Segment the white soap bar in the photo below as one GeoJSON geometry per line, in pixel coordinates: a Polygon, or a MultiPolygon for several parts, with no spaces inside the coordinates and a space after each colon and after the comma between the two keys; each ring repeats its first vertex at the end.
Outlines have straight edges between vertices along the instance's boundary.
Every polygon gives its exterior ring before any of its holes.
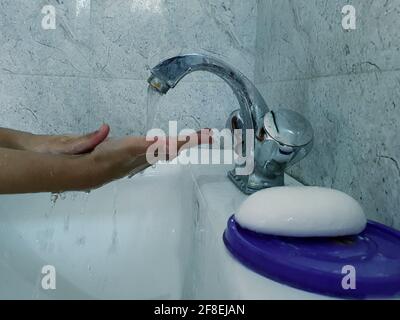
{"type": "Polygon", "coordinates": [[[331,189],[318,187],[276,187],[262,190],[252,195],[244,201],[234,217],[241,227],[260,233],[274,235],[300,237],[331,237],[353,235],[362,232],[366,226],[367,221],[363,210],[357,201],[343,192],[331,189]]]}

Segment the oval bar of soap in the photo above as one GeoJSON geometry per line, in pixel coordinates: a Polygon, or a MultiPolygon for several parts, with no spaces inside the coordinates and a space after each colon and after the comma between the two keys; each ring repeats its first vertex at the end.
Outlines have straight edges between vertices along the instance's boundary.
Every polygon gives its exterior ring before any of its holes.
{"type": "Polygon", "coordinates": [[[260,191],[252,195],[244,201],[238,211],[235,215],[235,219],[241,227],[260,233],[282,236],[303,237],[332,237],[353,235],[362,232],[366,226],[367,221],[363,210],[357,201],[343,192],[326,188],[301,186],[303,187],[276,187],[260,191]]]}

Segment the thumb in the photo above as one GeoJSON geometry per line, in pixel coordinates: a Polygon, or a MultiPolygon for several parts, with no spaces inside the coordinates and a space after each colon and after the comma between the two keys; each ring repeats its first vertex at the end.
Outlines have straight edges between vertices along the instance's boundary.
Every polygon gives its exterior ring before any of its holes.
{"type": "Polygon", "coordinates": [[[71,140],[69,149],[68,154],[81,154],[86,153],[91,151],[98,145],[106,139],[110,132],[110,128],[108,124],[103,124],[97,131],[81,136],[79,136],[71,140]]]}
{"type": "Polygon", "coordinates": [[[206,128],[204,128],[191,135],[184,137],[184,139],[179,139],[182,140],[178,142],[178,150],[181,151],[181,150],[194,147],[198,145],[205,144],[212,144],[213,142],[213,133],[212,129],[206,128]]]}

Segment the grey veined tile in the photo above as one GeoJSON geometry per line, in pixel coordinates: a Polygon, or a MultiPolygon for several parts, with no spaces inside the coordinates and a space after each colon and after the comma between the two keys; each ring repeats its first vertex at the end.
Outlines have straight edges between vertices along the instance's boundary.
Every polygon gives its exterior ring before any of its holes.
{"type": "Polygon", "coordinates": [[[138,0],[134,1],[122,0],[100,0],[92,2],[93,44],[94,53],[93,61],[96,67],[96,74],[103,76],[124,77],[135,79],[146,79],[148,75],[148,68],[154,66],[162,59],[183,53],[198,52],[212,54],[223,58],[251,77],[254,71],[256,27],[256,0],[247,1],[235,0],[222,1],[216,0],[194,0],[190,1],[182,0],[175,1],[163,0],[138,0]]]}
{"type": "Polygon", "coordinates": [[[41,0],[37,1],[27,0],[1,0],[0,5],[0,73],[63,75],[85,75],[90,73],[92,69],[90,58],[90,36],[91,32],[90,19],[91,0],[73,0],[69,1],[51,0],[41,0]],[[55,29],[43,29],[42,24],[43,18],[45,27],[51,25],[50,21],[42,10],[47,4],[55,8],[55,29]]]}
{"type": "Polygon", "coordinates": [[[398,31],[400,24],[400,0],[383,1],[371,0],[355,0],[350,3],[356,9],[356,30],[347,31],[342,28],[342,8],[350,2],[343,0],[334,1],[328,0],[284,0],[278,1],[268,0],[259,2],[260,12],[265,12],[258,18],[265,21],[259,21],[258,38],[257,45],[261,66],[257,71],[257,82],[283,80],[289,80],[327,75],[347,74],[396,69],[400,69],[400,35],[398,31]]]}
{"type": "Polygon", "coordinates": [[[297,165],[289,171],[308,184],[330,187],[341,190],[351,195],[361,203],[368,217],[400,229],[400,199],[398,195],[400,191],[400,144],[398,136],[400,132],[400,72],[385,72],[322,78],[307,80],[280,82],[264,84],[262,91],[268,100],[270,96],[272,101],[280,102],[279,107],[289,107],[303,114],[311,123],[315,132],[315,141],[313,151],[297,165]]]}
{"type": "Polygon", "coordinates": [[[0,75],[0,127],[6,127],[38,133],[64,134],[65,133],[79,133],[86,132],[88,128],[89,94],[89,80],[58,77],[26,76],[16,75],[0,75]]]}
{"type": "Polygon", "coordinates": [[[146,121],[146,110],[147,82],[143,80],[109,79],[91,79],[91,94],[90,121],[90,128],[93,130],[103,123],[109,124],[111,128],[111,136],[138,135],[144,134],[144,130],[146,121]]]}

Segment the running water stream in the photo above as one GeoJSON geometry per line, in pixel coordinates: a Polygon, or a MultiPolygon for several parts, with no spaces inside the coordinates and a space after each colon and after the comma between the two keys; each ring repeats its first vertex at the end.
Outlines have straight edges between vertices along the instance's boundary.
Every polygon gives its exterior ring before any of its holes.
{"type": "Polygon", "coordinates": [[[146,127],[145,129],[146,133],[153,128],[154,124],[154,121],[158,110],[159,102],[162,96],[159,92],[152,87],[148,85],[147,93],[146,114],[146,127]]]}

